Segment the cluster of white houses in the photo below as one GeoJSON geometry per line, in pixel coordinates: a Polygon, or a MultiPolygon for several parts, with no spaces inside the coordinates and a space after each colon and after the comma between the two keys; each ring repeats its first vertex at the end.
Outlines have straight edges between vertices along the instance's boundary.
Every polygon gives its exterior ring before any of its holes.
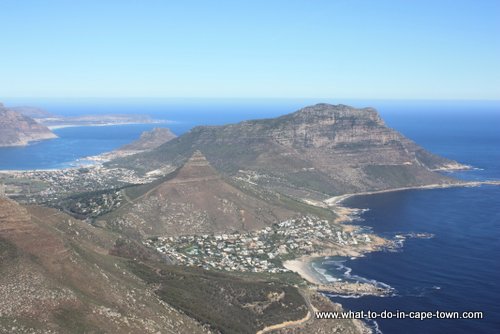
{"type": "Polygon", "coordinates": [[[301,255],[311,254],[332,245],[353,245],[372,242],[367,234],[354,232],[344,232],[341,225],[309,216],[306,216],[281,222],[257,231],[241,233],[190,235],[172,237],[160,237],[148,239],[145,243],[180,264],[203,267],[201,268],[208,269],[235,271],[270,272],[274,273],[288,271],[280,265],[283,259],[297,257],[301,255]]]}

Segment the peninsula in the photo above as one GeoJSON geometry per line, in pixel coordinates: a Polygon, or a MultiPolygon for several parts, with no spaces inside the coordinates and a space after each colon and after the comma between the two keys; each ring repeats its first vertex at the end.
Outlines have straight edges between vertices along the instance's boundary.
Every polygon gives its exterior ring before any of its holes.
{"type": "MultiPolygon", "coordinates": [[[[69,297],[82,317],[79,321],[87,328],[105,329],[105,319],[114,319],[126,331],[142,326],[139,319],[148,319],[149,328],[159,328],[169,322],[174,332],[187,323],[193,332],[253,333],[274,331],[292,333],[299,328],[305,333],[329,332],[366,333],[367,327],[357,320],[321,322],[313,316],[315,310],[342,310],[340,306],[323,297],[322,292],[355,296],[385,296],[394,293],[391,289],[366,282],[327,281],[316,273],[310,262],[316,257],[329,256],[358,257],[373,251],[398,247],[397,240],[385,239],[359,226],[348,224],[358,212],[341,206],[342,200],[355,194],[422,188],[481,185],[477,182],[461,182],[439,171],[469,168],[452,160],[434,155],[386,125],[373,108],[355,108],[344,105],[317,104],[274,119],[253,120],[222,126],[200,126],[176,138],[169,130],[159,129],[143,134],[139,140],[119,149],[93,166],[53,171],[33,171],[2,173],[0,179],[5,185],[5,194],[26,206],[7,200],[0,202],[8,212],[0,217],[7,229],[0,228],[0,239],[15,254],[28,254],[24,260],[31,273],[49,281],[54,277],[68,277],[68,284],[55,285],[68,293],[56,300],[50,324],[58,329],[74,325],[61,322],[58,313],[69,297]],[[38,252],[39,261],[31,261],[33,240],[21,231],[47,231],[46,239],[65,257],[58,257],[56,267],[51,266],[49,250],[38,252]],[[157,318],[158,303],[168,305],[169,311],[167,318],[157,318]],[[121,295],[132,299],[122,307],[111,306],[121,295]],[[89,288],[77,276],[102,277],[102,282],[94,278],[89,288]],[[22,228],[18,231],[6,222],[17,220],[22,228]],[[132,294],[133,286],[140,286],[139,292],[132,294]],[[220,319],[221,314],[232,315],[220,319]]],[[[27,307],[30,321],[36,318],[36,308],[27,307]]],[[[18,304],[15,294],[7,293],[4,299],[18,304]]],[[[18,309],[10,313],[13,318],[21,319],[18,309]]],[[[21,293],[22,283],[9,290],[21,293]]],[[[53,290],[44,287],[39,293],[50,294],[53,290]]],[[[37,323],[38,328],[45,328],[46,324],[37,323]]]]}
{"type": "Polygon", "coordinates": [[[102,114],[104,115],[85,115],[69,117],[65,116],[56,116],[54,115],[50,117],[36,118],[37,121],[53,130],[63,128],[85,126],[106,126],[115,125],[138,124],[162,124],[168,122],[164,120],[156,120],[144,115],[124,114],[123,115],[117,114],[112,114],[108,115],[102,114]]]}
{"type": "Polygon", "coordinates": [[[5,107],[4,105],[0,103],[0,147],[17,146],[24,146],[33,142],[50,139],[57,138],[55,134],[44,125],[40,124],[30,117],[5,107]]]}
{"type": "MultiPolygon", "coordinates": [[[[58,116],[40,108],[30,106],[6,107],[0,103],[0,147],[17,146],[24,146],[36,141],[57,138],[57,135],[51,130],[56,130],[62,128],[86,126],[103,126],[137,124],[163,124],[169,122],[164,120],[156,120],[146,115],[124,114],[97,115],[63,116],[58,116]]],[[[161,144],[165,142],[164,138],[171,138],[176,137],[171,132],[166,133],[167,130],[157,130],[141,139],[144,144],[138,143],[134,143],[135,147],[126,147],[121,149],[120,152],[137,153],[140,151],[144,151],[147,147],[152,148],[156,143],[161,144]]]]}

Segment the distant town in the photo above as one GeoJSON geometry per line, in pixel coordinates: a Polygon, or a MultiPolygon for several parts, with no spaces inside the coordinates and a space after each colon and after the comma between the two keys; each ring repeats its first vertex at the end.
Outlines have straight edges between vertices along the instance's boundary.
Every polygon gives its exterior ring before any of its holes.
{"type": "Polygon", "coordinates": [[[157,178],[157,175],[153,176],[139,177],[133,170],[121,168],[107,168],[99,164],[93,166],[74,168],[68,168],[56,170],[11,171],[7,171],[0,173],[0,184],[3,180],[6,194],[23,202],[35,203],[53,201],[74,193],[107,190],[120,187],[131,184],[141,184],[151,182],[157,178]]]}

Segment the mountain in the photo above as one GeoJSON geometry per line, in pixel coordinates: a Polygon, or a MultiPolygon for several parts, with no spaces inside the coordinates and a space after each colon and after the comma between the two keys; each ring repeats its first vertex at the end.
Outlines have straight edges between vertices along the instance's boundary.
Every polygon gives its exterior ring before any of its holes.
{"type": "MultiPolygon", "coordinates": [[[[7,198],[0,198],[0,320],[0,333],[152,333],[190,334],[205,333],[254,333],[267,326],[303,319],[312,308],[294,285],[302,283],[294,274],[279,276],[207,271],[202,269],[171,265],[159,258],[156,252],[122,236],[73,218],[59,211],[38,206],[22,206],[7,198]]],[[[359,333],[353,321],[339,323],[331,322],[336,327],[351,328],[350,333],[359,333]]],[[[304,333],[316,333],[312,328],[304,333]]]]}
{"type": "Polygon", "coordinates": [[[241,189],[225,180],[210,164],[200,151],[195,151],[182,167],[169,176],[167,180],[151,186],[142,186],[125,189],[124,194],[128,201],[125,205],[100,219],[104,220],[117,231],[124,232],[130,235],[137,234],[141,237],[164,235],[201,234],[205,233],[255,230],[272,224],[295,215],[300,209],[301,204],[297,202],[297,207],[287,206],[276,198],[265,198],[241,189]]]}
{"type": "Polygon", "coordinates": [[[116,236],[81,221],[76,220],[55,210],[35,206],[23,207],[8,199],[0,198],[0,305],[0,333],[158,333],[202,333],[206,332],[198,322],[181,313],[155,296],[151,288],[131,271],[127,260],[107,254],[108,250],[113,246],[116,236]]]}
{"type": "Polygon", "coordinates": [[[34,141],[57,138],[58,137],[45,126],[38,123],[30,117],[22,115],[22,114],[11,110],[4,107],[3,104],[0,104],[0,147],[11,146],[22,146],[34,141]]]}
{"type": "Polygon", "coordinates": [[[155,128],[150,131],[146,131],[142,133],[139,139],[131,143],[125,145],[119,148],[118,147],[118,151],[139,151],[150,150],[156,148],[161,145],[177,137],[168,128],[155,128]]]}
{"type": "Polygon", "coordinates": [[[454,161],[432,154],[391,128],[387,127],[375,109],[371,108],[359,109],[344,105],[317,104],[277,118],[245,121],[240,123],[221,126],[199,126],[149,152],[113,161],[108,165],[133,168],[141,172],[146,172],[168,164],[181,165],[196,150],[202,151],[213,166],[225,175],[297,198],[317,199],[343,194],[440,183],[454,183],[453,179],[435,172],[439,169],[466,167],[454,161]]]}
{"type": "Polygon", "coordinates": [[[16,107],[10,107],[9,109],[13,111],[17,112],[25,116],[27,116],[36,119],[43,119],[47,118],[56,117],[55,115],[42,109],[37,107],[27,106],[18,106],[16,107]]]}

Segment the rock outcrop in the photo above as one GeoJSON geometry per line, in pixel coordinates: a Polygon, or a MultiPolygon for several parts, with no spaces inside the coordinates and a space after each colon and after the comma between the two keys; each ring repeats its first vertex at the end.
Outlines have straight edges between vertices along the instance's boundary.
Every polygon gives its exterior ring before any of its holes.
{"type": "Polygon", "coordinates": [[[168,128],[155,128],[152,130],[143,132],[138,140],[123,146],[118,149],[118,151],[139,151],[150,150],[156,148],[165,143],[177,137],[168,128]]]}
{"type": "Polygon", "coordinates": [[[9,109],[0,104],[0,147],[13,146],[23,146],[35,141],[57,138],[58,137],[45,126],[36,122],[36,121],[29,117],[9,109]]]}

